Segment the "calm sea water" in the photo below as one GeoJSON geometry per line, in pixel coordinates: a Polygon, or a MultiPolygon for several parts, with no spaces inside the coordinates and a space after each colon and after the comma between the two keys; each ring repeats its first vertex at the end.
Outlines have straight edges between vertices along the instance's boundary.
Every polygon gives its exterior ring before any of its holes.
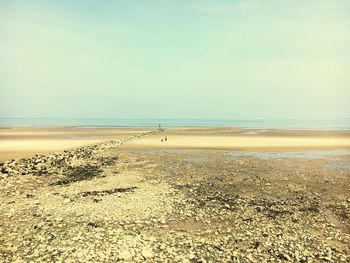
{"type": "Polygon", "coordinates": [[[267,128],[288,129],[328,130],[350,130],[350,118],[329,120],[221,120],[199,119],[119,119],[97,118],[17,118],[0,118],[0,127],[9,127],[54,126],[68,126],[91,127],[144,127],[153,128],[158,127],[159,123],[163,128],[176,127],[241,127],[263,129],[267,128]]]}

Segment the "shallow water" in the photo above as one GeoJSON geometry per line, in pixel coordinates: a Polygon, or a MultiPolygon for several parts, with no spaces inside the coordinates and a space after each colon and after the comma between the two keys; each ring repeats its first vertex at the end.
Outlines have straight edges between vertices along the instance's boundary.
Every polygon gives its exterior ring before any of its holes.
{"type": "Polygon", "coordinates": [[[267,131],[265,130],[252,130],[254,131],[249,131],[243,132],[240,134],[249,135],[258,135],[263,133],[267,131]]]}
{"type": "Polygon", "coordinates": [[[210,161],[209,158],[202,156],[188,156],[190,157],[186,157],[185,160],[192,163],[197,163],[197,164],[206,162],[210,161]]]}
{"type": "Polygon", "coordinates": [[[312,160],[319,159],[326,159],[330,157],[335,157],[347,155],[350,155],[350,150],[322,150],[317,151],[313,151],[291,152],[248,152],[239,151],[229,152],[230,155],[236,157],[252,157],[260,159],[269,160],[287,159],[292,158],[296,158],[312,160]]]}
{"type": "Polygon", "coordinates": [[[97,139],[101,138],[101,137],[90,135],[69,135],[65,136],[66,138],[79,139],[97,139]]]}
{"type": "Polygon", "coordinates": [[[0,127],[6,127],[59,126],[97,127],[143,127],[156,128],[159,124],[163,127],[242,127],[260,129],[272,128],[283,129],[297,129],[320,130],[350,130],[350,118],[338,119],[319,120],[287,119],[282,120],[276,119],[261,119],[257,120],[231,119],[151,119],[127,119],[105,118],[0,118],[0,127]]]}
{"type": "Polygon", "coordinates": [[[343,170],[347,170],[350,169],[350,161],[348,162],[337,161],[335,162],[330,162],[325,164],[325,167],[339,169],[343,170]]]}

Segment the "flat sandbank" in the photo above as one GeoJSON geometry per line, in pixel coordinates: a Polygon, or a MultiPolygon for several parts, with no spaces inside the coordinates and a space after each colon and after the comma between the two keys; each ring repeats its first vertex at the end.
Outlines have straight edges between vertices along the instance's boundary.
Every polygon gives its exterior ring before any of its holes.
{"type": "Polygon", "coordinates": [[[94,144],[107,140],[118,139],[147,132],[147,129],[112,128],[84,128],[63,127],[59,128],[0,128],[0,160],[14,159],[33,155],[65,150],[82,146],[94,144]]]}
{"type": "Polygon", "coordinates": [[[143,149],[162,148],[167,149],[171,148],[190,149],[225,149],[272,150],[326,149],[339,149],[350,148],[350,132],[342,131],[298,131],[276,130],[231,129],[173,129],[162,133],[132,141],[125,144],[120,148],[129,148],[133,149],[138,148],[143,149]],[[164,140],[167,136],[167,141],[164,140]]]}
{"type": "MultiPolygon", "coordinates": [[[[122,149],[228,149],[251,150],[289,150],[312,149],[350,149],[350,131],[308,131],[253,129],[231,128],[178,128],[176,129],[167,129],[164,132],[134,140],[125,144],[120,147],[122,149]],[[160,141],[167,136],[167,141],[160,141]]],[[[143,133],[149,131],[148,129],[126,128],[94,128],[57,127],[53,128],[0,128],[0,160],[4,160],[30,156],[36,154],[40,154],[64,150],[87,145],[95,144],[102,141],[122,138],[143,133]]]]}

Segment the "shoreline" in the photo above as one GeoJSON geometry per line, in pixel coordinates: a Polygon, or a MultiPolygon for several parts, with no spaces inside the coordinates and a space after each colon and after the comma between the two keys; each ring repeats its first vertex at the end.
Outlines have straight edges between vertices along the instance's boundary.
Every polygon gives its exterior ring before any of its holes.
{"type": "MultiPolygon", "coordinates": [[[[166,125],[161,125],[161,128],[165,130],[176,129],[232,129],[255,130],[264,130],[287,131],[293,131],[328,132],[350,132],[350,127],[346,128],[309,128],[305,127],[301,128],[293,127],[295,128],[281,127],[272,127],[268,126],[264,127],[234,126],[236,125],[228,126],[194,125],[174,125],[170,126],[166,125]]],[[[158,129],[159,125],[96,125],[22,125],[14,126],[4,125],[0,125],[0,130],[3,129],[54,129],[68,128],[81,129],[158,129]]]]}

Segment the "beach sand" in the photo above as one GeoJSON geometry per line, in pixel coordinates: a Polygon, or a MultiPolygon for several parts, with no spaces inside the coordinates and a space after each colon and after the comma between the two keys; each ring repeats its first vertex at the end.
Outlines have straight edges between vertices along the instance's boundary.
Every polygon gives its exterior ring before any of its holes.
{"type": "Polygon", "coordinates": [[[92,129],[63,128],[59,129],[2,129],[0,148],[5,158],[9,157],[5,151],[12,152],[12,156],[37,153],[40,149],[47,151],[93,143],[97,140],[109,140],[90,147],[82,147],[56,153],[0,162],[0,262],[189,262],[350,262],[350,151],[307,151],[311,149],[328,149],[349,148],[349,134],[345,132],[333,132],[227,129],[173,129],[162,132],[145,133],[141,130],[123,129],[92,129]],[[300,147],[304,150],[300,152],[282,153],[300,147]],[[160,142],[167,135],[168,142],[160,142]],[[245,151],[234,151],[240,147],[245,151]]]}
{"type": "MultiPolygon", "coordinates": [[[[300,131],[245,129],[235,128],[179,128],[177,129],[169,129],[164,132],[134,140],[121,146],[121,149],[221,149],[248,150],[277,150],[328,149],[345,149],[350,148],[350,132],[342,131],[300,131]],[[166,136],[168,140],[161,142],[166,136]]],[[[95,144],[103,141],[121,138],[144,133],[150,131],[146,129],[120,128],[85,128],[62,127],[58,128],[4,128],[0,129],[0,160],[5,160],[13,158],[19,158],[39,154],[65,150],[87,145],[95,144]]]]}
{"type": "Polygon", "coordinates": [[[63,127],[58,128],[0,128],[0,161],[15,158],[27,157],[36,154],[40,154],[65,150],[87,145],[95,144],[103,141],[121,138],[138,134],[141,134],[148,131],[147,129],[112,128],[85,128],[63,127]]]}
{"type": "Polygon", "coordinates": [[[338,131],[297,131],[275,130],[232,129],[217,128],[219,129],[175,129],[166,131],[163,133],[130,142],[122,146],[122,148],[137,149],[216,149],[259,150],[278,150],[323,149],[337,149],[350,148],[350,132],[338,131]],[[164,141],[165,137],[167,137],[167,141],[164,141]]]}

